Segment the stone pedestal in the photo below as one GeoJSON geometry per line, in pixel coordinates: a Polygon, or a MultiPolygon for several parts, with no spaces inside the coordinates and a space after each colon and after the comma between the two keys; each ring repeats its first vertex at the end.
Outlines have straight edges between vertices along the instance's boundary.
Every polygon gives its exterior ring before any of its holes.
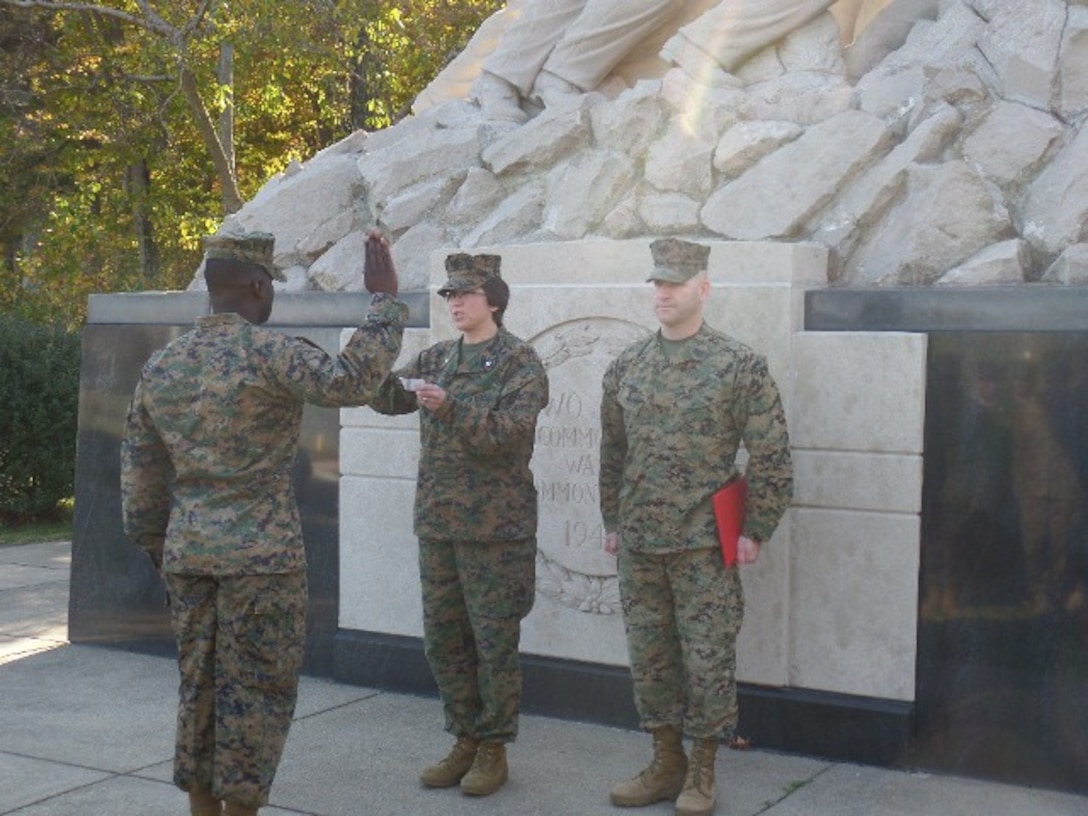
{"type": "MultiPolygon", "coordinates": [[[[784,398],[797,464],[797,500],[756,566],[742,571],[748,608],[739,643],[738,679],[747,686],[810,695],[809,707],[836,713],[859,696],[895,724],[889,744],[905,738],[906,715],[913,697],[925,345],[924,334],[808,335],[803,332],[805,292],[826,281],[827,251],[809,244],[713,243],[708,269],[714,288],[706,307],[706,321],[764,353],[784,398]]],[[[602,550],[597,490],[600,383],[606,366],[624,346],[655,329],[648,240],[505,246],[485,251],[500,252],[512,295],[505,325],[535,346],[549,373],[551,399],[539,422],[533,468],[540,496],[536,604],[524,623],[521,649],[527,657],[526,708],[546,709],[559,698],[584,698],[566,706],[570,715],[631,724],[626,647],[618,599],[615,559],[602,550]],[[612,690],[595,700],[586,679],[612,690]]],[[[364,408],[342,410],[341,553],[340,628],[336,675],[366,684],[431,688],[420,650],[421,610],[411,515],[418,450],[418,424],[414,415],[389,419],[364,408]]],[[[407,338],[404,359],[438,340],[456,336],[440,299],[431,297],[431,325],[407,338]]],[[[786,710],[765,695],[744,710],[770,724],[786,710]]],[[[445,281],[441,254],[432,258],[431,291],[445,281]]],[[[893,757],[900,749],[883,746],[875,751],[893,757]]]]}
{"type": "MultiPolygon", "coordinates": [[[[1084,659],[1088,614],[1088,522],[1084,522],[1088,462],[1080,420],[1088,381],[1088,288],[1061,286],[824,289],[826,253],[811,245],[713,243],[707,320],[765,354],[783,395],[790,426],[796,479],[793,506],[756,566],[742,571],[748,605],[739,651],[740,733],[761,747],[889,766],[925,768],[1083,791],[1087,758],[1084,659]],[[1053,447],[1035,466],[1065,462],[1063,478],[1027,480],[1052,491],[1042,498],[1024,491],[1022,457],[1041,446],[1015,443],[1030,438],[1053,447]],[[1064,546],[1034,537],[1041,509],[1067,506],[1064,546]],[[961,467],[982,430],[1009,442],[973,446],[983,454],[968,478],[961,467]],[[1037,606],[1027,584],[1042,568],[1054,594],[1037,606]],[[976,398],[983,393],[1002,421],[987,422],[976,398]],[[1042,390],[1024,390],[1031,375],[1042,390]]],[[[648,240],[498,247],[513,293],[506,323],[537,348],[548,370],[552,399],[540,419],[533,467],[541,497],[537,597],[523,630],[524,711],[632,727],[636,725],[613,559],[601,550],[596,490],[600,377],[623,345],[653,330],[648,240]]],[[[435,692],[422,650],[416,541],[410,530],[419,434],[415,416],[382,417],[363,409],[308,412],[302,443],[308,463],[297,475],[312,587],[307,671],[362,685],[426,694],[435,692]]],[[[72,641],[169,652],[172,642],[157,577],[121,533],[116,451],[131,391],[146,356],[188,326],[205,305],[200,294],[96,296],[84,331],[70,635],[72,641]]],[[[278,298],[272,324],[334,350],[366,306],[363,294],[315,293],[278,298]]],[[[445,278],[440,254],[430,259],[431,292],[405,292],[413,312],[402,358],[456,333],[434,291],[445,278]]]]}

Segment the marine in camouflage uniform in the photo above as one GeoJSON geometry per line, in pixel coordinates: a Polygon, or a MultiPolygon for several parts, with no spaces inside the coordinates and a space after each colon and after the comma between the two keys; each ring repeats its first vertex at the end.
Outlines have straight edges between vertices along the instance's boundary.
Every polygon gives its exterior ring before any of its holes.
{"type": "Polygon", "coordinates": [[[500,276],[500,256],[457,253],[446,258],[449,280],[440,290],[462,335],[427,348],[386,383],[370,407],[391,415],[420,410],[421,449],[414,509],[414,531],[418,537],[425,652],[443,702],[446,729],[458,739],[450,755],[421,774],[423,784],[432,788],[459,784],[467,794],[488,795],[506,781],[505,743],[516,738],[522,679],[518,651],[521,619],[530,612],[535,595],[537,495],[530,467],[538,415],[548,402],[548,379],[536,351],[501,325],[510,290],[500,276]]]}
{"type": "Polygon", "coordinates": [[[760,542],[770,538],[792,498],[792,472],[787,427],[779,393],[763,358],[741,343],[705,325],[701,306],[710,289],[705,270],[710,248],[673,238],[653,242],[655,304],[663,329],[625,349],[609,366],[603,379],[600,491],[604,527],[610,534],[609,549],[618,550],[618,573],[636,704],[642,728],[654,733],[656,770],[614,788],[615,804],[639,805],[679,796],[677,814],[709,813],[713,806],[713,762],[717,741],[732,738],[737,721],[735,645],[745,606],[738,569],[724,565],[710,496],[737,474],[735,459],[742,442],[748,452],[748,494],[740,564],[753,562],[760,542]],[[682,733],[695,740],[690,768],[680,746],[682,733]],[[680,307],[673,293],[686,291],[680,307]]]}
{"type": "Polygon", "coordinates": [[[174,782],[189,793],[193,814],[218,814],[225,799],[228,814],[253,813],[266,803],[294,711],[304,649],[307,594],[304,544],[291,479],[305,403],[333,406],[364,404],[387,376],[399,352],[407,307],[394,299],[396,279],[387,247],[374,235],[368,242],[367,275],[384,274],[365,321],[335,359],[312,343],[260,327],[270,314],[273,297],[272,278],[283,279],[272,263],[273,237],[266,233],[212,236],[206,239],[206,274],[214,313],[197,319],[196,327],[153,355],[145,366],[131,402],[122,445],[122,499],[125,532],[164,572],[179,655],[180,683],[174,782]],[[373,252],[384,269],[371,270],[373,252]]]}

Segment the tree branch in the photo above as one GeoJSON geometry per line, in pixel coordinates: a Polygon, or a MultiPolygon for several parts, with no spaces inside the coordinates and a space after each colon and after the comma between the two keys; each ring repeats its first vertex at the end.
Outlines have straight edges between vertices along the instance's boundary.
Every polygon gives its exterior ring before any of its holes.
{"type": "Polygon", "coordinates": [[[187,101],[205,145],[209,152],[221,184],[221,198],[225,212],[229,214],[238,211],[243,203],[237,184],[233,168],[217,132],[216,127],[207,110],[200,95],[195,77],[190,69],[182,62],[179,67],[182,91],[187,101]]]}
{"type": "MultiPolygon", "coordinates": [[[[202,0],[185,25],[180,28],[169,23],[158,13],[149,0],[135,0],[142,17],[107,5],[66,0],[0,0],[0,5],[28,9],[90,13],[115,18],[166,40],[175,49],[181,89],[212,162],[221,186],[221,200],[226,213],[232,213],[241,208],[243,202],[238,187],[233,158],[233,144],[224,144],[201,96],[196,78],[187,62],[187,47],[190,38],[212,13],[219,0],[202,0]]],[[[149,81],[150,77],[139,77],[139,81],[149,81]]],[[[225,135],[234,135],[228,130],[225,135]]]]}
{"type": "Polygon", "coordinates": [[[202,0],[199,6],[182,29],[182,35],[187,42],[195,31],[202,25],[206,17],[210,16],[214,8],[217,4],[218,0],[202,0]]]}
{"type": "Polygon", "coordinates": [[[151,20],[134,15],[119,9],[94,3],[68,2],[61,0],[0,0],[0,4],[21,8],[93,13],[118,19],[156,34],[167,37],[173,42],[173,37],[177,30],[167,24],[155,15],[159,21],[166,25],[165,29],[156,27],[151,20]]]}

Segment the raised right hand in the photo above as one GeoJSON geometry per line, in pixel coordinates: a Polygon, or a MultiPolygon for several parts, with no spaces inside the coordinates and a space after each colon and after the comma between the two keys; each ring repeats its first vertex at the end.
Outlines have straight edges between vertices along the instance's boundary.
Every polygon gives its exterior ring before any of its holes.
{"type": "Polygon", "coordinates": [[[371,294],[384,293],[396,296],[398,292],[398,279],[388,242],[380,232],[375,230],[368,235],[366,242],[365,258],[363,278],[366,290],[371,294]]]}

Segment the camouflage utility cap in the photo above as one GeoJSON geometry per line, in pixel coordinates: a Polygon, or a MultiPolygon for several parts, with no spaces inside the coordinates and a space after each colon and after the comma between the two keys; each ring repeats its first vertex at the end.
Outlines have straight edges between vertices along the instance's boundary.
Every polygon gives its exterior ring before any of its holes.
{"type": "Polygon", "coordinates": [[[286,277],[275,265],[273,260],[274,234],[264,232],[228,233],[205,236],[203,240],[206,259],[232,260],[250,262],[263,267],[274,280],[286,282],[286,277]]]}
{"type": "Polygon", "coordinates": [[[465,253],[456,253],[447,256],[445,263],[448,279],[438,291],[439,296],[444,297],[457,292],[472,292],[480,289],[486,280],[495,277],[500,277],[501,256],[492,254],[483,254],[473,255],[465,253]]]}
{"type": "Polygon", "coordinates": [[[710,248],[704,245],[673,238],[666,238],[653,241],[650,246],[654,268],[647,281],[662,281],[674,283],[684,283],[698,273],[706,270],[710,248]]]}

